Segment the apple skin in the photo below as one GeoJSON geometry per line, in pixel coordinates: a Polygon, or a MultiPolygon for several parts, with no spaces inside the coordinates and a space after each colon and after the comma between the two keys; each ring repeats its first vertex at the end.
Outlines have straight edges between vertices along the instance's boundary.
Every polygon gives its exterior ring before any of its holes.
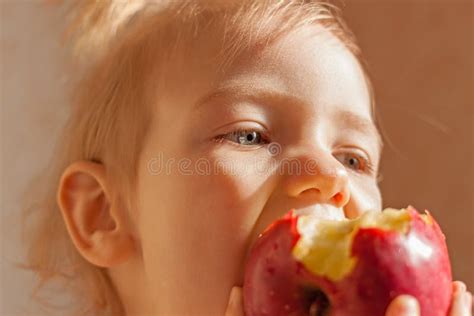
{"type": "Polygon", "coordinates": [[[354,237],[351,249],[351,256],[357,258],[356,264],[351,271],[340,280],[334,281],[325,276],[314,275],[300,262],[293,257],[292,250],[300,237],[297,227],[298,216],[291,210],[282,218],[275,221],[261,234],[248,255],[245,267],[243,293],[245,316],[282,315],[302,316],[307,315],[354,316],[383,316],[390,302],[399,295],[406,294],[414,296],[419,302],[422,316],[446,316],[449,310],[452,293],[452,281],[451,268],[445,238],[439,226],[429,213],[426,215],[431,223],[427,223],[414,208],[409,207],[410,227],[406,235],[397,231],[383,230],[376,227],[359,228],[354,237]],[[413,245],[407,242],[409,236],[415,236],[427,242],[431,252],[430,258],[424,260],[413,254],[413,245]]]}

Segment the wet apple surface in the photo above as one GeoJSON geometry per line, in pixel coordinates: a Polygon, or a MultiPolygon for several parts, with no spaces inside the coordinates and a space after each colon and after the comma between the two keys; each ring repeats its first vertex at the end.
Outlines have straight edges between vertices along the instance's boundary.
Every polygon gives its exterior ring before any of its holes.
{"type": "Polygon", "coordinates": [[[352,220],[338,220],[320,219],[310,215],[299,215],[293,210],[273,223],[259,236],[248,256],[245,268],[244,287],[244,308],[247,316],[273,315],[291,315],[295,316],[318,315],[341,316],[384,315],[388,305],[397,295],[410,294],[419,300],[422,316],[446,316],[449,308],[452,291],[451,267],[444,236],[438,224],[429,213],[419,214],[412,206],[401,210],[387,209],[382,212],[367,212],[359,218],[352,220]]]}

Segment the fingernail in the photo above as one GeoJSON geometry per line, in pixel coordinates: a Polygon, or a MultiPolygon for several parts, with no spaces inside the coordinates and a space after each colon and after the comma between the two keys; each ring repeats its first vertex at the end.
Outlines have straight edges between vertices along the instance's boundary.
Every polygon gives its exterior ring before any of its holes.
{"type": "Polygon", "coordinates": [[[405,316],[412,315],[418,315],[419,311],[419,307],[417,302],[416,299],[409,297],[411,298],[406,298],[403,305],[400,308],[400,313],[405,316]]]}
{"type": "Polygon", "coordinates": [[[236,304],[236,303],[238,299],[238,289],[237,287],[233,287],[231,291],[229,304],[233,305],[236,304]]]}
{"type": "Polygon", "coordinates": [[[235,300],[235,287],[234,287],[231,289],[229,301],[229,305],[234,304],[235,300]]]}
{"type": "Polygon", "coordinates": [[[463,282],[457,281],[456,281],[453,283],[454,287],[454,293],[462,292],[466,290],[466,286],[463,282]]]}

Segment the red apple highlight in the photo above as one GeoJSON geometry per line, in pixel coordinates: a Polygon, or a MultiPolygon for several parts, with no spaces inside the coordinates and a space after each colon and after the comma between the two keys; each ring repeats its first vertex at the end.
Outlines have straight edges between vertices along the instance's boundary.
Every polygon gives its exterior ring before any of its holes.
{"type": "Polygon", "coordinates": [[[439,226],[429,213],[419,214],[412,206],[401,210],[387,209],[382,212],[368,212],[354,220],[337,220],[319,219],[309,215],[299,215],[293,210],[272,224],[261,234],[250,252],[246,262],[243,291],[244,307],[246,316],[313,315],[347,316],[383,316],[392,299],[402,294],[412,295],[420,302],[421,316],[446,316],[449,310],[452,291],[452,281],[451,268],[445,238],[439,226]]]}

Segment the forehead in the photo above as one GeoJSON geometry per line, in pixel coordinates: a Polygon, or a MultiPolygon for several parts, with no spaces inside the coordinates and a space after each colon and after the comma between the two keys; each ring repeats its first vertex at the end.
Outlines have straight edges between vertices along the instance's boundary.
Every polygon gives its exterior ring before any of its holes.
{"type": "Polygon", "coordinates": [[[243,51],[223,73],[218,70],[219,57],[223,43],[221,30],[210,30],[193,39],[183,41],[175,48],[173,56],[167,64],[168,69],[165,83],[170,83],[168,88],[172,89],[174,83],[189,84],[196,87],[194,91],[213,90],[219,87],[233,82],[241,84],[246,81],[251,82],[260,82],[264,80],[282,90],[291,91],[308,100],[323,100],[331,98],[333,102],[343,103],[344,94],[349,95],[353,98],[351,105],[370,115],[370,96],[363,71],[354,55],[346,48],[342,42],[321,26],[313,25],[300,28],[282,36],[275,42],[264,48],[257,48],[253,47],[243,51]]]}
{"type": "Polygon", "coordinates": [[[351,111],[370,120],[372,119],[371,98],[363,71],[358,61],[342,42],[321,26],[308,26],[297,30],[279,39],[276,43],[257,54],[247,54],[241,57],[233,66],[224,79],[220,80],[219,85],[233,85],[246,86],[250,89],[254,87],[269,87],[287,94],[296,96],[305,103],[309,105],[317,105],[319,111],[330,111],[334,108],[346,107],[351,111]]]}
{"type": "Polygon", "coordinates": [[[249,94],[265,91],[295,97],[300,105],[306,106],[307,109],[323,113],[338,111],[349,112],[372,123],[371,98],[363,71],[358,61],[340,40],[322,27],[313,25],[297,29],[283,36],[267,47],[244,50],[224,72],[219,72],[217,61],[222,43],[219,30],[201,35],[190,44],[175,51],[179,52],[171,63],[171,74],[173,79],[167,78],[168,87],[165,92],[174,98],[179,98],[183,101],[179,103],[185,108],[201,103],[207,98],[223,92],[249,94]]]}

